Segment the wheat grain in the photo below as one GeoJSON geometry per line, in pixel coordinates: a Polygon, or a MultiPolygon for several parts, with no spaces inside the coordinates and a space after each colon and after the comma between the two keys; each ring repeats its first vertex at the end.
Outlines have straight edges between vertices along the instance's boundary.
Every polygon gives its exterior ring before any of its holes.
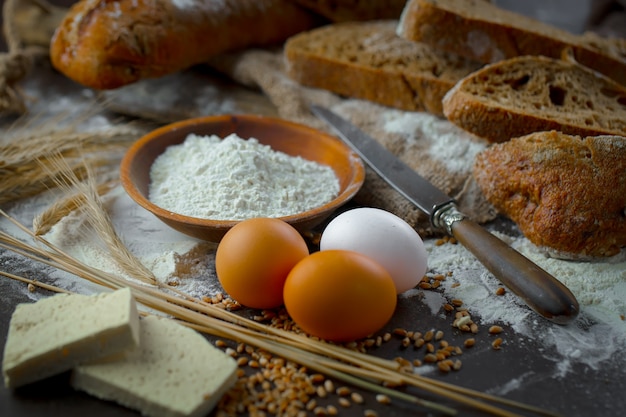
{"type": "MultiPolygon", "coordinates": [[[[516,414],[483,402],[486,400],[544,415],[555,416],[551,412],[432,379],[420,375],[400,372],[394,362],[348,350],[340,346],[326,343],[261,324],[251,319],[247,319],[188,296],[182,297],[162,292],[155,288],[135,283],[98,270],[82,263],[59,250],[40,236],[36,236],[27,228],[0,210],[0,214],[14,223],[23,233],[45,245],[48,249],[33,246],[0,231],[0,247],[16,252],[109,288],[130,287],[137,301],[145,306],[165,313],[179,320],[185,325],[215,336],[249,344],[262,351],[269,352],[335,379],[366,389],[446,414],[455,414],[450,408],[428,401],[422,400],[407,393],[375,384],[372,379],[397,384],[408,384],[451,400],[497,416],[516,416],[516,414]]],[[[352,402],[359,403],[352,392],[352,402]]]]}

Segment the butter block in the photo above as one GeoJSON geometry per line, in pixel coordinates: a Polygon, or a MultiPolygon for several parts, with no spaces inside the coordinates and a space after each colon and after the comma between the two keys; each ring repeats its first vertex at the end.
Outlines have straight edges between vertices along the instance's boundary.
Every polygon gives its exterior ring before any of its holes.
{"type": "Polygon", "coordinates": [[[81,363],[119,353],[125,350],[137,348],[139,341],[139,318],[135,301],[129,289],[125,288],[112,292],[90,296],[77,294],[59,294],[31,303],[19,304],[12,315],[2,361],[4,381],[6,388],[15,388],[72,369],[81,363]]]}
{"type": "Polygon", "coordinates": [[[74,369],[71,380],[72,386],[101,399],[110,400],[127,407],[140,411],[142,415],[150,417],[187,417],[206,416],[215,406],[224,393],[233,386],[236,380],[237,365],[234,359],[212,345],[200,334],[169,319],[151,316],[140,319],[140,347],[120,361],[101,361],[94,363],[81,365],[74,369]]]}

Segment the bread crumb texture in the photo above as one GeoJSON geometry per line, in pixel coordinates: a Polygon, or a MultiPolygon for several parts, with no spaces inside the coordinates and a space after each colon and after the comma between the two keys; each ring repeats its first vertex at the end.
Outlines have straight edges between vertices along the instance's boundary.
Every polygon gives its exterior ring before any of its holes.
{"type": "Polygon", "coordinates": [[[213,409],[219,399],[236,381],[237,364],[234,359],[212,345],[200,334],[171,320],[150,315],[140,320],[140,347],[120,361],[103,361],[77,367],[72,374],[72,386],[100,398],[110,400],[139,411],[144,415],[153,417],[176,416],[205,416],[213,409]]]}
{"type": "Polygon", "coordinates": [[[12,315],[3,357],[3,370],[5,385],[9,387],[18,387],[71,369],[82,362],[119,353],[125,350],[135,348],[139,342],[139,321],[135,302],[129,289],[122,289],[117,291],[90,296],[77,294],[60,294],[31,303],[19,304],[12,315]]]}
{"type": "Polygon", "coordinates": [[[369,100],[385,105],[406,110],[424,110],[441,115],[441,98],[457,81],[480,67],[480,65],[456,55],[439,51],[425,44],[408,41],[396,35],[398,21],[394,20],[364,22],[349,22],[332,24],[293,36],[285,45],[286,70],[289,76],[302,85],[324,89],[344,96],[369,100]]]}
{"type": "Polygon", "coordinates": [[[547,248],[563,257],[580,258],[595,258],[616,255],[626,244],[626,137],[614,136],[580,137],[552,131],[535,133],[500,144],[496,144],[477,155],[473,173],[477,182],[489,201],[500,211],[516,222],[525,236],[537,246],[547,248]]]}
{"type": "Polygon", "coordinates": [[[611,78],[621,84],[626,85],[626,42],[618,38],[605,38],[587,33],[578,35],[532,17],[500,7],[492,2],[481,0],[409,0],[402,14],[398,30],[399,35],[410,40],[423,42],[443,50],[485,63],[491,63],[510,58],[527,55],[548,57],[560,59],[565,51],[571,52],[578,62],[611,78]]]}
{"type": "Polygon", "coordinates": [[[568,134],[584,136],[599,135],[626,135],[626,88],[584,67],[574,63],[536,56],[527,56],[512,59],[489,65],[463,79],[445,96],[443,103],[444,114],[450,121],[469,131],[493,142],[500,142],[537,131],[558,130],[568,134]]]}

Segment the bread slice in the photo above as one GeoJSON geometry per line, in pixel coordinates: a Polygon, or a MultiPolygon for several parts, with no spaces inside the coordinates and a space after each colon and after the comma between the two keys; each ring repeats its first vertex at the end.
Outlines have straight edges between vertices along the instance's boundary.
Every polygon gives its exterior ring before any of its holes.
{"type": "Polygon", "coordinates": [[[426,43],[440,49],[454,53],[485,63],[490,63],[522,55],[541,55],[556,58],[560,57],[565,49],[571,49],[576,59],[582,64],[602,73],[620,83],[626,85],[626,53],[616,44],[592,39],[583,35],[577,35],[524,15],[503,9],[489,1],[481,0],[409,0],[400,19],[398,34],[407,39],[426,43]]]}
{"type": "Polygon", "coordinates": [[[535,133],[491,146],[477,155],[473,171],[474,178],[487,199],[501,212],[513,220],[528,239],[536,245],[545,249],[553,256],[576,259],[587,259],[616,255],[626,244],[626,147],[626,137],[608,136],[580,137],[552,131],[535,133]]]}
{"type": "Polygon", "coordinates": [[[537,131],[555,130],[574,135],[586,136],[599,135],[626,135],[626,88],[599,74],[575,63],[537,56],[525,56],[502,61],[488,65],[460,81],[443,98],[443,112],[451,122],[468,131],[492,142],[501,142],[537,131]]]}
{"type": "Polygon", "coordinates": [[[113,401],[141,412],[143,416],[158,417],[198,417],[208,415],[222,396],[236,381],[237,364],[230,356],[211,345],[202,335],[169,319],[153,316],[149,316],[140,320],[141,344],[139,349],[120,361],[103,361],[77,367],[72,374],[71,382],[74,388],[84,391],[99,398],[113,401]]]}
{"type": "Polygon", "coordinates": [[[15,388],[71,369],[80,363],[135,348],[139,342],[139,320],[135,302],[129,289],[122,289],[117,291],[90,296],[75,294],[70,295],[62,294],[43,299],[31,304],[19,304],[12,315],[3,358],[3,369],[5,386],[15,388]]]}
{"type": "Polygon", "coordinates": [[[480,64],[474,63],[455,55],[439,52],[424,44],[408,41],[397,36],[395,32],[398,23],[395,19],[382,21],[350,22],[332,24],[293,36],[286,43],[284,50],[287,74],[294,80],[303,85],[327,90],[343,96],[368,100],[384,105],[410,111],[425,111],[442,116],[441,101],[446,92],[461,78],[480,67],[480,64]]]}

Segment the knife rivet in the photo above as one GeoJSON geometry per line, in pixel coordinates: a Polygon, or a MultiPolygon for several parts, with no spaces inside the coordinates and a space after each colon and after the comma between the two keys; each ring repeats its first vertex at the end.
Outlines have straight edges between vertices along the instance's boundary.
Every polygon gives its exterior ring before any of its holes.
{"type": "Polygon", "coordinates": [[[432,214],[431,221],[432,225],[436,228],[445,230],[448,234],[452,235],[452,227],[454,223],[464,220],[466,216],[458,210],[454,202],[451,202],[436,208],[432,214]]]}

